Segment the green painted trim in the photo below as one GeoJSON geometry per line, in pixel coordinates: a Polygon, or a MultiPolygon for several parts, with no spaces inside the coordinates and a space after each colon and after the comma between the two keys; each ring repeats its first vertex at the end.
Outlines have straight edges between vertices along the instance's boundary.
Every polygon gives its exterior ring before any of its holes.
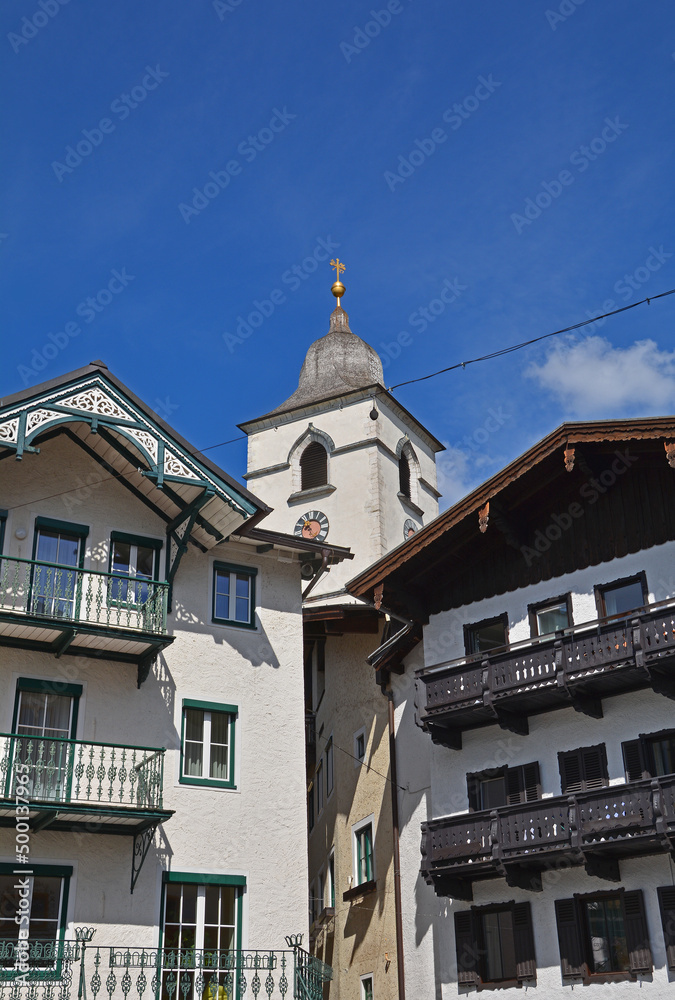
{"type": "Polygon", "coordinates": [[[259,570],[256,567],[227,563],[217,561],[219,562],[214,562],[214,569],[223,569],[232,572],[239,572],[247,574],[247,575],[256,576],[259,570]]]}
{"type": "MultiPolygon", "coordinates": [[[[31,862],[27,867],[30,872],[37,875],[47,877],[51,876],[68,878],[72,877],[73,871],[73,866],[35,864],[31,862]]],[[[0,874],[4,875],[11,874],[15,874],[20,865],[13,863],[0,863],[0,874]]]]}
{"type": "Polygon", "coordinates": [[[209,778],[190,777],[182,775],[179,778],[179,783],[186,785],[196,785],[204,787],[224,788],[236,790],[237,786],[233,782],[209,778]]]}
{"type": "Polygon", "coordinates": [[[36,529],[43,528],[49,530],[56,530],[86,538],[89,534],[90,529],[89,526],[38,516],[35,521],[35,525],[36,529]]]}
{"type": "Polygon", "coordinates": [[[237,886],[243,887],[246,886],[246,877],[238,875],[196,873],[165,871],[163,874],[163,883],[179,883],[203,885],[210,885],[237,886]]]}
{"type": "Polygon", "coordinates": [[[140,545],[160,550],[163,546],[163,540],[119,531],[111,531],[111,541],[118,541],[133,545],[140,545]]]}
{"type": "Polygon", "coordinates": [[[225,712],[231,715],[238,715],[238,706],[210,702],[188,699],[183,699],[182,704],[184,708],[193,708],[202,709],[210,711],[220,711],[225,712]]]}
{"type": "Polygon", "coordinates": [[[238,712],[237,706],[187,699],[183,699],[181,717],[181,733],[179,771],[179,784],[218,788],[237,789],[234,779],[235,769],[235,749],[236,727],[238,712]],[[229,780],[183,775],[185,716],[185,708],[191,708],[206,711],[218,711],[223,712],[229,716],[228,732],[229,744],[229,772],[230,776],[229,780]]]}
{"type": "Polygon", "coordinates": [[[83,690],[83,686],[75,684],[67,684],[57,680],[46,680],[31,678],[20,677],[17,681],[17,686],[18,690],[48,693],[60,694],[73,697],[81,697],[83,690]]]}

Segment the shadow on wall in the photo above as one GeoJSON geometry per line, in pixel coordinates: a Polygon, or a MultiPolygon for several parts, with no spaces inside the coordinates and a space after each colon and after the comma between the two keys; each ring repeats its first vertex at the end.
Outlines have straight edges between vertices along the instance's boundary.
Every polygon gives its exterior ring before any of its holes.
{"type": "Polygon", "coordinates": [[[260,626],[259,618],[256,613],[256,629],[241,628],[224,626],[220,627],[205,623],[178,601],[174,602],[174,610],[176,630],[205,635],[209,637],[215,644],[229,647],[256,667],[267,665],[276,669],[280,668],[280,663],[264,628],[260,626]]]}

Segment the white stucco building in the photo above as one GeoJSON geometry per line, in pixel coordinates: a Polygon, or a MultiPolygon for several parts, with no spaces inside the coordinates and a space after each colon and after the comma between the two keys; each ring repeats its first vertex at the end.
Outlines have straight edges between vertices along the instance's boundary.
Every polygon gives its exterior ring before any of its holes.
{"type": "Polygon", "coordinates": [[[406,980],[416,999],[432,1000],[490,989],[531,989],[548,998],[568,996],[573,988],[595,995],[617,992],[666,997],[675,979],[675,882],[672,859],[675,842],[675,520],[674,419],[566,424],[350,583],[351,592],[404,616],[424,608],[424,643],[406,657],[404,674],[394,678],[406,980]]]}
{"type": "MultiPolygon", "coordinates": [[[[0,412],[0,901],[0,995],[15,996],[16,961],[25,928],[29,949],[26,960],[40,997],[74,996],[84,981],[89,997],[102,988],[112,996],[182,997],[283,996],[285,989],[320,998],[325,971],[286,936],[308,933],[301,566],[323,552],[315,542],[257,526],[270,509],[195,450],[114,377],[101,362],[1,401],[0,412]],[[85,955],[73,942],[84,926],[94,933],[85,955]]],[[[331,546],[328,558],[336,565],[347,553],[331,546]]]]}

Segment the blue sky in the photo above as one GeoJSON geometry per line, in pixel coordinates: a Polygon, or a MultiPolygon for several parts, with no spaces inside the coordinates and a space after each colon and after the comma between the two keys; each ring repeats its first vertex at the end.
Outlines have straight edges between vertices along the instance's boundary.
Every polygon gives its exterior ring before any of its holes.
{"type": "MultiPolygon", "coordinates": [[[[329,328],[331,270],[319,257],[337,255],[347,263],[345,305],[353,330],[383,353],[387,386],[549,331],[675,286],[673,111],[675,104],[675,9],[670,0],[541,0],[522,0],[517,4],[444,0],[281,4],[267,0],[204,0],[101,4],[74,0],[8,0],[2,11],[3,156],[0,253],[3,258],[3,360],[0,393],[12,392],[100,359],[199,448],[237,436],[236,423],[271,409],[292,393],[307,346],[329,328]]],[[[674,296],[614,318],[581,333],[398,390],[397,398],[450,447],[440,466],[446,503],[487,477],[565,419],[671,413],[675,405],[674,296]]],[[[245,442],[209,453],[238,478],[245,472],[245,442]]]]}

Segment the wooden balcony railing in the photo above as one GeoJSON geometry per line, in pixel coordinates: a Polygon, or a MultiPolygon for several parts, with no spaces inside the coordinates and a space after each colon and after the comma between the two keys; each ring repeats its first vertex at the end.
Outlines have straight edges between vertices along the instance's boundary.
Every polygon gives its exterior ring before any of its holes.
{"type": "Polygon", "coordinates": [[[663,777],[616,785],[568,796],[557,796],[491,810],[435,819],[422,824],[422,874],[439,894],[472,899],[472,881],[503,876],[509,884],[536,891],[542,890],[541,873],[565,865],[585,865],[588,874],[619,881],[619,857],[674,851],[675,845],[675,774],[663,777]]]}
{"type": "Polygon", "coordinates": [[[457,659],[418,671],[417,680],[421,708],[417,721],[438,743],[457,749],[461,748],[461,731],[497,722],[504,728],[522,734],[528,733],[528,716],[569,705],[595,718],[602,717],[602,697],[649,686],[669,697],[675,697],[675,603],[669,601],[649,606],[624,618],[604,619],[582,624],[550,635],[514,644],[499,650],[457,659]]]}

